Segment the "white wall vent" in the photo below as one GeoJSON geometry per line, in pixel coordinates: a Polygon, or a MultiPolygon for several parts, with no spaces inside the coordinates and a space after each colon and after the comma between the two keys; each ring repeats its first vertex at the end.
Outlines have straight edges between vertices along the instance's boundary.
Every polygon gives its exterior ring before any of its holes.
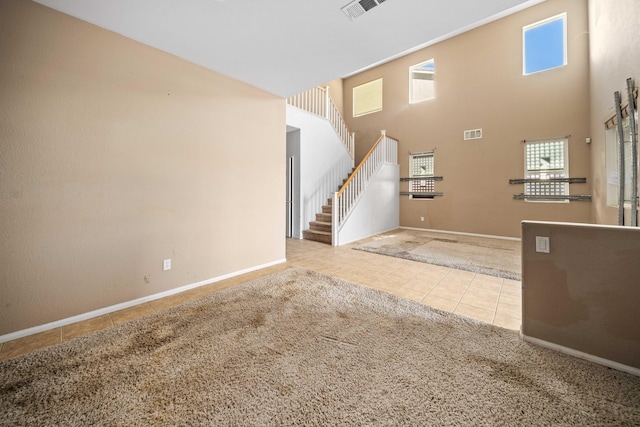
{"type": "Polygon", "coordinates": [[[353,20],[367,12],[378,5],[384,2],[386,0],[355,0],[343,7],[342,10],[347,16],[353,20]]]}
{"type": "Polygon", "coordinates": [[[465,130],[464,133],[464,140],[482,139],[482,129],[475,129],[473,130],[465,130]]]}

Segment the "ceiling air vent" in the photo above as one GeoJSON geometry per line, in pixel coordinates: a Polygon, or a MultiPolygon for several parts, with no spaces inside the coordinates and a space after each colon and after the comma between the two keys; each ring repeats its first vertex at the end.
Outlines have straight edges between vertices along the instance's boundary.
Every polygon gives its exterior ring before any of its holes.
{"type": "Polygon", "coordinates": [[[465,130],[464,133],[464,140],[482,139],[482,129],[475,129],[473,130],[465,130]]]}
{"type": "Polygon", "coordinates": [[[358,17],[362,15],[385,1],[386,0],[357,0],[348,4],[342,8],[342,11],[349,17],[353,20],[358,17]]]}

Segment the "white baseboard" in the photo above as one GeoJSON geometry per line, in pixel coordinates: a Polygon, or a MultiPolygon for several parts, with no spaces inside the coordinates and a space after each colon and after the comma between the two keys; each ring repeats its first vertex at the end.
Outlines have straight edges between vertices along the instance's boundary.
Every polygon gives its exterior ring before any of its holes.
{"type": "Polygon", "coordinates": [[[461,235],[473,237],[479,237],[495,239],[504,240],[517,241],[521,241],[521,238],[502,236],[491,235],[481,234],[462,232],[448,231],[444,230],[428,229],[424,228],[406,227],[402,226],[398,228],[403,229],[421,231],[448,234],[461,235]]]}
{"type": "Polygon", "coordinates": [[[202,286],[210,284],[240,275],[286,262],[285,258],[278,260],[213,278],[186,285],[166,291],[110,306],[56,321],[21,330],[0,336],[0,343],[6,342],[27,336],[75,323],[120,310],[144,303],[162,298],[202,286]]]}
{"type": "Polygon", "coordinates": [[[640,369],[596,356],[573,349],[547,341],[521,334],[522,339],[528,342],[566,354],[586,360],[611,368],[640,377],[640,369]]]}

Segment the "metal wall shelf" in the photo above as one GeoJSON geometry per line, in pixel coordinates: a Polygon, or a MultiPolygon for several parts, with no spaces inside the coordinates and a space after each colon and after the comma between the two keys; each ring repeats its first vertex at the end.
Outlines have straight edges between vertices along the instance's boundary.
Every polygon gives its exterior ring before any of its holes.
{"type": "Polygon", "coordinates": [[[432,176],[428,177],[416,177],[400,178],[400,182],[415,181],[442,181],[444,177],[440,176],[432,176]]]}
{"type": "MultiPolygon", "coordinates": [[[[443,181],[443,176],[430,176],[428,177],[401,177],[400,182],[427,181],[431,184],[427,185],[420,185],[417,187],[428,187],[425,189],[431,189],[435,187],[434,181],[443,181]]],[[[423,198],[430,198],[443,196],[443,192],[427,191],[401,191],[399,195],[416,196],[416,199],[423,198]]]]}
{"type": "MultiPolygon", "coordinates": [[[[592,199],[591,195],[540,195],[542,194],[530,195],[521,193],[519,194],[514,194],[512,198],[517,200],[538,201],[591,201],[592,199]]],[[[588,180],[583,177],[578,178],[537,178],[515,179],[510,179],[508,184],[535,184],[556,183],[585,184],[588,180]]]]}
{"type": "Polygon", "coordinates": [[[591,201],[592,199],[591,195],[529,195],[521,193],[522,194],[514,194],[512,198],[519,200],[524,200],[551,201],[591,201]]]}
{"type": "Polygon", "coordinates": [[[417,196],[436,197],[443,196],[443,192],[406,192],[402,191],[401,190],[400,195],[413,195],[417,196]]]}
{"type": "Polygon", "coordinates": [[[536,183],[559,182],[565,182],[571,184],[582,184],[587,182],[587,178],[550,178],[546,179],[540,178],[530,178],[526,179],[510,179],[508,184],[519,184],[536,183]]]}

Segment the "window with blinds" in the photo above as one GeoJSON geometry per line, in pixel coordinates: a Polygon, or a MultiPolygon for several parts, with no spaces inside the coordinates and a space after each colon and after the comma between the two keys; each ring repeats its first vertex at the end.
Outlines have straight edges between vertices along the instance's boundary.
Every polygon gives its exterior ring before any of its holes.
{"type": "Polygon", "coordinates": [[[433,58],[427,61],[413,66],[409,68],[410,78],[410,103],[416,103],[435,98],[435,63],[433,58]]]}
{"type": "Polygon", "coordinates": [[[535,196],[562,196],[569,195],[569,184],[566,182],[559,182],[551,181],[552,178],[568,178],[568,139],[559,139],[556,140],[527,141],[525,144],[525,178],[538,180],[538,182],[525,183],[525,194],[535,196]]]}
{"type": "MultiPolygon", "coordinates": [[[[605,137],[605,145],[606,149],[605,154],[607,178],[607,206],[619,207],[620,165],[620,144],[617,124],[612,127],[607,129],[605,137]]],[[[622,119],[623,131],[624,163],[624,190],[625,188],[624,200],[625,206],[630,206],[632,198],[632,170],[633,164],[631,150],[631,126],[629,117],[628,115],[622,119]]]]}
{"type": "Polygon", "coordinates": [[[383,107],[383,80],[382,78],[354,87],[352,92],[353,108],[353,116],[356,117],[376,112],[381,111],[383,107]]]}

